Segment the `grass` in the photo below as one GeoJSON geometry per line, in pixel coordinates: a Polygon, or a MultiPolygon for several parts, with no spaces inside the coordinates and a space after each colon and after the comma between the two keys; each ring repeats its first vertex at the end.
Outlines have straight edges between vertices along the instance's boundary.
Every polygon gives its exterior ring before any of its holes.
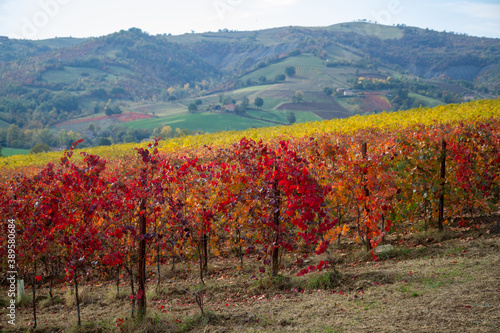
{"type": "Polygon", "coordinates": [[[252,86],[235,90],[231,93],[237,94],[242,93],[251,93],[253,92],[266,90],[270,88],[272,86],[270,85],[262,85],[258,86],[252,86]]]}
{"type": "Polygon", "coordinates": [[[21,307],[27,307],[31,306],[32,302],[33,299],[32,294],[25,294],[20,300],[16,301],[16,306],[21,307]]]}
{"type": "Polygon", "coordinates": [[[57,305],[60,305],[64,304],[64,303],[63,299],[59,297],[55,297],[51,298],[49,297],[47,297],[42,300],[41,300],[39,304],[40,308],[46,308],[57,305]]]}
{"type": "Polygon", "coordinates": [[[205,112],[206,113],[184,114],[172,116],[144,119],[126,123],[123,124],[130,128],[154,128],[163,124],[176,128],[194,130],[198,130],[202,129],[204,132],[211,133],[220,131],[239,130],[243,130],[252,127],[262,127],[271,126],[271,124],[263,121],[226,114],[211,113],[205,112]]]}
{"type": "Polygon", "coordinates": [[[403,31],[396,27],[391,26],[379,25],[361,22],[350,22],[348,23],[343,23],[330,26],[330,27],[325,28],[332,31],[340,31],[338,32],[347,31],[355,31],[363,35],[371,36],[375,36],[382,39],[401,39],[404,35],[403,31]]]}
{"type": "Polygon", "coordinates": [[[67,332],[70,333],[100,333],[109,332],[114,330],[114,328],[112,324],[108,322],[102,322],[98,321],[100,322],[89,322],[83,323],[81,327],[75,325],[69,328],[67,332]]]}
{"type": "Polygon", "coordinates": [[[323,68],[325,67],[322,60],[315,56],[307,53],[308,54],[302,54],[298,56],[292,57],[287,58],[280,62],[273,64],[267,66],[256,70],[242,77],[241,79],[245,80],[249,78],[252,80],[257,81],[259,77],[263,76],[267,78],[268,81],[273,81],[276,75],[280,74],[284,74],[286,67],[292,66],[303,69],[303,70],[317,68],[323,68]]]}
{"type": "Polygon", "coordinates": [[[338,273],[332,272],[328,272],[326,273],[325,273],[313,275],[307,280],[307,288],[312,290],[321,289],[333,289],[335,285],[335,280],[339,278],[338,273]]]}
{"type": "Polygon", "coordinates": [[[418,102],[416,103],[420,103],[424,106],[433,107],[440,105],[445,105],[445,103],[441,101],[437,100],[433,98],[418,94],[414,93],[409,93],[408,95],[413,98],[418,102]]]}
{"type": "Polygon", "coordinates": [[[104,301],[109,304],[110,304],[117,300],[126,300],[130,295],[130,293],[129,288],[121,287],[118,294],[117,291],[116,286],[110,286],[107,291],[104,297],[104,301]]]}
{"type": "Polygon", "coordinates": [[[187,317],[183,323],[178,326],[178,332],[188,332],[197,331],[205,327],[209,324],[217,324],[222,320],[215,313],[211,311],[207,311],[204,316],[197,314],[187,317]]]}
{"type": "MultiPolygon", "coordinates": [[[[262,109],[251,109],[246,112],[247,115],[252,117],[257,118],[264,120],[268,120],[285,124],[288,124],[287,115],[288,117],[288,112],[275,110],[271,110],[267,111],[262,109]]],[[[314,113],[306,111],[298,111],[294,112],[296,119],[296,123],[300,123],[312,121],[319,121],[322,119],[314,114],[314,113]]]]}
{"type": "Polygon", "coordinates": [[[263,98],[264,100],[263,110],[264,109],[269,110],[277,108],[280,105],[285,101],[281,98],[265,97],[267,98],[263,98]]]}
{"type": "Polygon", "coordinates": [[[71,67],[67,66],[62,70],[48,70],[42,74],[42,79],[51,83],[57,84],[58,83],[63,83],[76,82],[82,78],[82,73],[87,73],[95,75],[104,75],[108,74],[98,69],[87,67],[71,67]]]}
{"type": "Polygon", "coordinates": [[[11,148],[2,147],[1,154],[6,157],[9,156],[22,155],[26,155],[30,153],[30,151],[29,149],[11,148]]]}
{"type": "MultiPolygon", "coordinates": [[[[388,235],[386,240],[397,248],[386,257],[374,262],[358,244],[344,240],[339,247],[333,247],[329,254],[311,258],[309,265],[328,258],[336,262],[335,267],[297,277],[293,258],[284,256],[281,275],[274,277],[258,272],[259,263],[245,258],[244,270],[235,270],[239,258],[212,258],[209,272],[205,278],[206,298],[204,304],[205,316],[201,315],[197,304],[181,289],[188,289],[192,286],[182,275],[184,270],[170,275],[170,267],[166,267],[163,276],[169,276],[160,285],[160,290],[156,292],[156,280],[150,278],[147,288],[148,304],[148,316],[142,323],[130,317],[130,302],[128,298],[116,298],[114,280],[92,288],[82,285],[82,320],[82,328],[76,328],[76,316],[71,291],[55,290],[55,299],[63,300],[67,294],[68,300],[44,306],[46,299],[40,301],[38,318],[40,331],[89,332],[277,332],[299,331],[304,332],[391,332],[395,331],[416,332],[494,332],[500,330],[497,287],[500,263],[500,236],[486,233],[495,221],[479,230],[460,230],[443,232],[433,231],[399,237],[388,235]],[[419,241],[430,240],[423,248],[419,241]]],[[[26,303],[19,311],[19,325],[15,332],[30,329],[27,325],[31,316],[30,304],[26,303]]],[[[120,290],[126,296],[130,288],[124,276],[120,290]]],[[[39,288],[38,295],[47,294],[47,289],[39,288]]],[[[188,273],[197,276],[195,271],[188,273]]]]}
{"type": "Polygon", "coordinates": [[[51,48],[56,49],[65,47],[69,47],[75,45],[85,42],[88,39],[86,38],[58,37],[60,38],[55,38],[40,40],[33,40],[32,42],[37,45],[40,46],[47,46],[51,48]]]}
{"type": "MultiPolygon", "coordinates": [[[[92,304],[98,302],[98,300],[102,298],[102,295],[93,293],[91,287],[87,286],[79,286],[79,293],[78,291],[79,301],[80,305],[88,304],[92,304]]],[[[72,306],[76,305],[76,299],[73,287],[69,287],[71,288],[66,289],[66,293],[64,295],[64,304],[68,306],[72,306]]]]}
{"type": "Polygon", "coordinates": [[[128,106],[129,111],[141,113],[146,113],[150,114],[154,113],[157,116],[164,116],[175,115],[187,112],[187,106],[183,104],[174,102],[169,103],[161,102],[162,103],[139,104],[135,105],[135,104],[128,106]]]}

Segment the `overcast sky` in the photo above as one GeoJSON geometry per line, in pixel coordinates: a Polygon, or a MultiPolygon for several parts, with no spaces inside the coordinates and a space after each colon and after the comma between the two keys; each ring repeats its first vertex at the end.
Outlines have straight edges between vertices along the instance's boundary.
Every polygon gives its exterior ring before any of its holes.
{"type": "Polygon", "coordinates": [[[274,27],[289,26],[324,26],[361,19],[365,19],[388,25],[403,24],[441,31],[452,31],[471,35],[500,38],[500,0],[477,0],[460,1],[438,0],[354,0],[350,1],[322,0],[154,0],[0,0],[0,35],[8,36],[12,38],[41,39],[56,37],[97,37],[135,26],[151,34],[171,33],[175,35],[193,31],[200,32],[215,31],[226,28],[232,30],[256,30],[274,27]]]}

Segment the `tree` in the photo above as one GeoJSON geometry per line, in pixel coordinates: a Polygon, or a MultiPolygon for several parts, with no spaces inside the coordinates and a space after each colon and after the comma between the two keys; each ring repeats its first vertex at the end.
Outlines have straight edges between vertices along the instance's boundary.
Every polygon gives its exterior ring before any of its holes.
{"type": "Polygon", "coordinates": [[[113,110],[113,114],[120,114],[122,113],[122,109],[117,105],[116,105],[111,109],[113,110]]]}
{"type": "Polygon", "coordinates": [[[112,143],[110,139],[105,137],[100,137],[97,142],[97,145],[100,146],[110,146],[112,143]]]}
{"type": "Polygon", "coordinates": [[[235,104],[234,111],[236,115],[242,115],[244,113],[243,108],[241,104],[237,104],[236,106],[235,104]]]}
{"type": "Polygon", "coordinates": [[[263,98],[259,97],[257,97],[256,99],[255,97],[254,105],[258,107],[262,107],[264,103],[264,102],[263,98]]]}
{"type": "Polygon", "coordinates": [[[46,144],[42,143],[39,143],[35,145],[30,151],[31,154],[41,153],[42,152],[46,152],[50,151],[50,147],[46,144]]]}
{"type": "Polygon", "coordinates": [[[9,147],[17,147],[22,146],[23,137],[24,137],[23,133],[20,128],[16,125],[15,124],[11,124],[8,129],[7,131],[6,138],[6,145],[9,147]]]}
{"type": "Polygon", "coordinates": [[[126,94],[126,90],[122,87],[113,87],[111,90],[110,95],[113,97],[117,98],[121,98],[125,96],[126,94]]]}
{"type": "Polygon", "coordinates": [[[111,107],[107,107],[105,110],[105,114],[106,116],[110,116],[114,114],[113,109],[111,107]]]}
{"type": "Polygon", "coordinates": [[[299,90],[300,91],[296,91],[292,98],[293,102],[293,103],[297,103],[297,104],[301,102],[302,102],[303,98],[304,98],[304,94],[303,92],[299,90]]]}
{"type": "Polygon", "coordinates": [[[275,76],[275,81],[277,82],[281,82],[285,81],[286,77],[285,74],[279,74],[275,76]]]}
{"type": "Polygon", "coordinates": [[[295,75],[296,73],[295,67],[291,66],[287,66],[285,70],[285,74],[289,77],[291,77],[295,75]]]}
{"type": "Polygon", "coordinates": [[[323,90],[324,93],[328,96],[332,95],[333,93],[333,89],[329,87],[325,87],[323,90]]]}
{"type": "Polygon", "coordinates": [[[66,132],[67,131],[63,129],[58,132],[56,140],[57,145],[62,146],[66,146],[70,147],[72,143],[80,139],[80,134],[72,131],[66,132]]]}
{"type": "Polygon", "coordinates": [[[0,144],[0,158],[2,155],[2,147],[0,144]]]}
{"type": "Polygon", "coordinates": [[[202,100],[198,100],[200,99],[196,100],[195,99],[195,103],[194,101],[195,105],[200,106],[198,105],[202,105],[203,101],[202,103],[202,100]]]}
{"type": "Polygon", "coordinates": [[[189,114],[190,113],[195,113],[198,109],[197,105],[194,103],[190,103],[188,107],[189,114]]]}
{"type": "Polygon", "coordinates": [[[37,133],[36,138],[37,136],[37,141],[47,145],[50,146],[54,145],[56,140],[56,138],[51,133],[49,128],[45,128],[37,133]]]}
{"type": "Polygon", "coordinates": [[[288,120],[289,124],[292,124],[296,122],[296,118],[294,113],[293,112],[289,112],[287,116],[287,122],[288,120]]]}
{"type": "Polygon", "coordinates": [[[94,97],[103,99],[108,97],[108,95],[105,89],[101,88],[97,88],[99,89],[95,89],[91,91],[90,90],[90,95],[94,97]]]}
{"type": "Polygon", "coordinates": [[[242,104],[242,110],[245,112],[247,109],[249,105],[249,100],[247,96],[244,96],[242,99],[241,106],[242,104]]]}

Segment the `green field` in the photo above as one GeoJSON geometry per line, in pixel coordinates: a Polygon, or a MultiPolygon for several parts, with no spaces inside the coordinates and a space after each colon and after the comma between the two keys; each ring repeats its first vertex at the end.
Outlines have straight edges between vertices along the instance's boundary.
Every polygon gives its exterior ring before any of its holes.
{"type": "Polygon", "coordinates": [[[10,148],[2,147],[1,154],[6,157],[8,156],[21,155],[25,155],[30,153],[30,150],[28,149],[24,149],[10,148]]]}
{"type": "Polygon", "coordinates": [[[57,70],[48,70],[42,74],[42,79],[48,82],[57,84],[60,83],[69,83],[76,82],[87,77],[86,74],[102,77],[106,80],[113,80],[118,78],[118,76],[132,74],[133,72],[126,68],[121,66],[113,65],[115,66],[109,66],[109,71],[105,71],[98,69],[90,67],[77,67],[65,66],[64,68],[57,70]]]}
{"type": "MultiPolygon", "coordinates": [[[[255,118],[259,118],[264,120],[268,120],[285,124],[288,124],[287,116],[289,112],[281,111],[268,111],[256,109],[246,110],[247,115],[255,118]]],[[[305,122],[323,120],[311,112],[304,112],[298,111],[300,112],[294,112],[296,119],[296,123],[300,123],[305,122]]]]}
{"type": "Polygon", "coordinates": [[[263,108],[268,110],[275,109],[285,102],[283,99],[270,97],[266,97],[265,99],[264,97],[264,103],[263,108]]]}
{"type": "Polygon", "coordinates": [[[267,122],[249,118],[242,117],[230,114],[224,114],[203,112],[205,113],[187,114],[183,114],[171,116],[145,119],[144,119],[122,124],[130,128],[136,128],[141,129],[158,127],[162,125],[168,125],[175,129],[176,128],[192,130],[203,130],[203,132],[212,133],[220,131],[241,130],[247,129],[251,127],[263,127],[270,126],[273,125],[267,122]]]}
{"type": "Polygon", "coordinates": [[[86,67],[71,67],[67,66],[62,70],[49,70],[42,74],[43,81],[44,80],[51,83],[62,83],[75,82],[83,78],[82,73],[86,73],[96,75],[105,75],[106,73],[100,70],[94,68],[86,67]]]}
{"type": "Polygon", "coordinates": [[[89,39],[87,38],[80,38],[64,37],[62,38],[56,38],[41,40],[33,40],[32,42],[37,45],[40,46],[46,46],[55,49],[61,48],[68,47],[79,44],[89,39]]]}
{"type": "Polygon", "coordinates": [[[375,25],[370,23],[356,22],[351,22],[349,23],[345,23],[337,24],[324,28],[325,29],[330,31],[345,32],[350,32],[354,31],[361,35],[372,36],[377,37],[383,40],[388,39],[399,39],[404,36],[403,32],[398,28],[393,26],[381,25],[375,25]]]}
{"type": "Polygon", "coordinates": [[[411,92],[407,95],[409,95],[409,97],[413,98],[418,102],[420,102],[423,106],[434,107],[440,105],[444,105],[446,104],[442,102],[433,98],[414,93],[411,92]]]}
{"type": "Polygon", "coordinates": [[[251,93],[259,91],[262,91],[270,88],[273,85],[261,85],[257,86],[252,86],[236,90],[235,89],[232,93],[238,94],[239,93],[251,93]]]}
{"type": "Polygon", "coordinates": [[[162,102],[158,103],[154,103],[131,105],[127,106],[126,109],[131,112],[144,113],[153,114],[156,116],[168,116],[175,115],[187,112],[188,108],[187,106],[181,103],[173,102],[162,102]]]}
{"type": "MultiPolygon", "coordinates": [[[[262,76],[266,77],[268,81],[273,81],[276,75],[280,74],[284,74],[286,67],[291,66],[312,70],[315,68],[325,68],[323,61],[317,57],[311,54],[303,54],[293,57],[289,57],[280,62],[261,68],[242,77],[242,80],[250,79],[255,80],[262,76]]],[[[301,75],[298,72],[297,75],[301,75]]]]}

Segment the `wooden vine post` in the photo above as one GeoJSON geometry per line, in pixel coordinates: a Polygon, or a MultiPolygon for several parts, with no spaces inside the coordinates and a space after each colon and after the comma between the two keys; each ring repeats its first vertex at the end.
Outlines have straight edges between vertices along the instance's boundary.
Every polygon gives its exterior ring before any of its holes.
{"type": "Polygon", "coordinates": [[[146,241],[145,237],[146,233],[146,210],[145,199],[141,199],[140,204],[140,210],[139,225],[140,229],[139,252],[139,259],[138,282],[138,291],[137,295],[138,301],[138,315],[140,319],[144,318],[146,314],[146,292],[145,288],[146,272],[146,241]]]}
{"type": "Polygon", "coordinates": [[[441,169],[440,173],[441,185],[441,191],[439,201],[439,206],[438,227],[441,232],[445,228],[443,227],[444,221],[444,189],[445,185],[446,169],[446,143],[445,139],[442,139],[441,162],[441,169]]]}
{"type": "Polygon", "coordinates": [[[77,279],[78,277],[77,268],[75,268],[74,275],[74,279],[75,297],[75,301],[77,308],[78,326],[79,328],[81,325],[81,318],[80,303],[79,298],[78,283],[77,279]]]}
{"type": "MultiPolygon", "coordinates": [[[[361,149],[363,161],[366,161],[367,157],[367,143],[365,142],[361,144],[361,149]]],[[[368,235],[369,231],[367,229],[366,242],[366,248],[368,252],[372,249],[370,240],[368,235]]],[[[365,197],[368,198],[370,194],[370,192],[366,184],[363,184],[363,189],[365,197]]],[[[362,182],[365,183],[364,171],[362,171],[362,182]]],[[[366,203],[364,209],[367,214],[368,214],[369,210],[366,206],[366,203]]]]}
{"type": "Polygon", "coordinates": [[[276,232],[275,240],[273,245],[274,247],[272,253],[272,276],[277,276],[279,271],[279,251],[280,233],[279,229],[280,219],[280,209],[281,201],[280,192],[278,186],[278,182],[276,179],[273,184],[274,191],[275,209],[273,215],[273,219],[274,225],[276,232]]]}
{"type": "Polygon", "coordinates": [[[34,323],[32,328],[33,332],[35,330],[37,326],[36,307],[36,260],[34,263],[34,269],[32,281],[32,299],[33,311],[33,315],[34,323]]]}

